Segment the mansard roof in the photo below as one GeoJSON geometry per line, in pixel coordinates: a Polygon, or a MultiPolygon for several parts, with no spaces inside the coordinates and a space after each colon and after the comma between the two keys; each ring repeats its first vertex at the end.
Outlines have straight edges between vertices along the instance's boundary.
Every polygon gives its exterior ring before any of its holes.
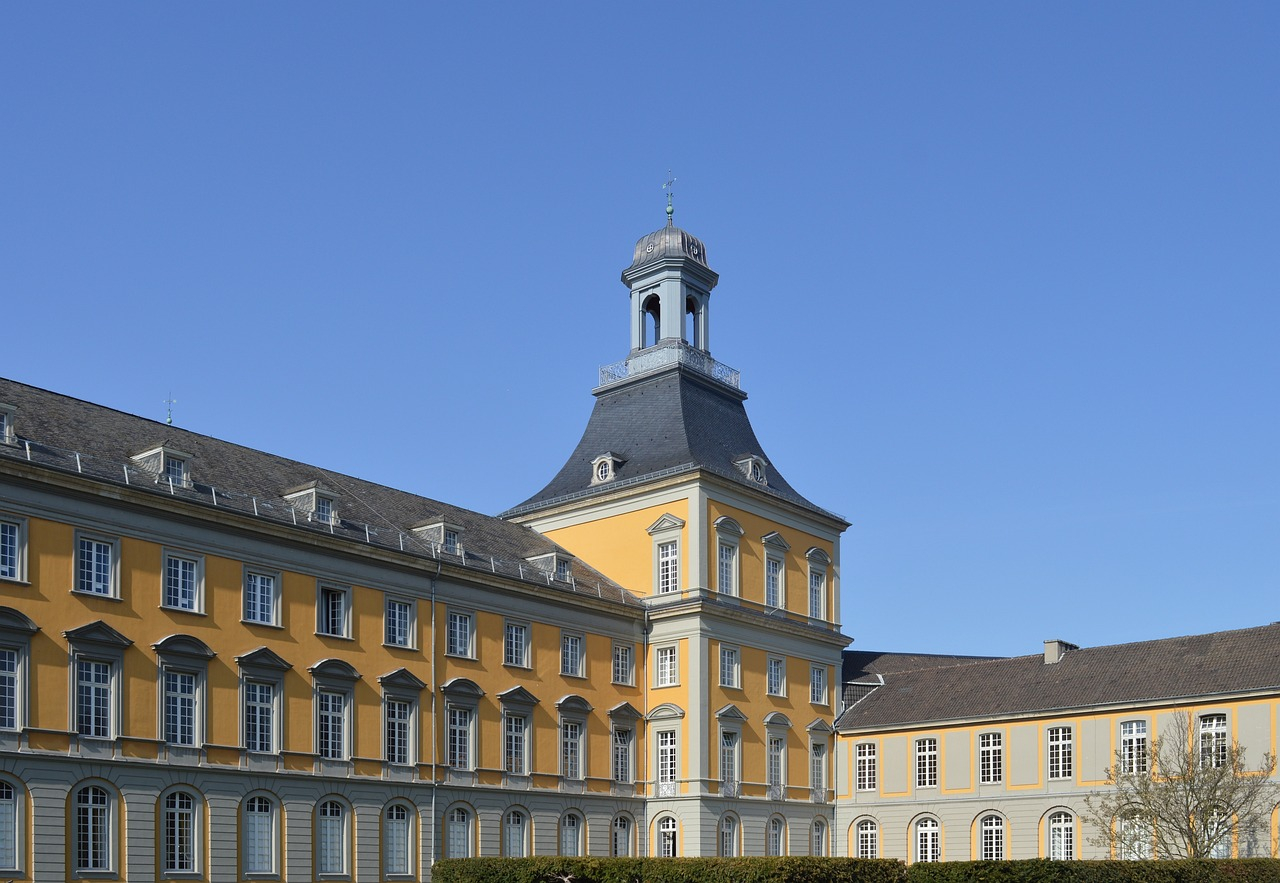
{"type": "Polygon", "coordinates": [[[1046,663],[1044,654],[881,672],[884,682],[838,717],[838,730],[866,730],[916,726],[952,721],[1052,713],[1099,706],[1182,701],[1197,698],[1280,690],[1280,622],[1261,627],[1100,647],[1069,649],[1056,663],[1046,663]]]}
{"type": "Polygon", "coordinates": [[[503,515],[520,515],[573,499],[617,491],[620,486],[698,470],[713,474],[753,492],[776,497],[843,524],[843,519],[820,508],[793,489],[773,465],[768,466],[765,484],[753,482],[737,463],[752,455],[768,461],[749,421],[741,393],[679,364],[633,381],[609,385],[596,391],[596,403],[580,442],[560,471],[544,488],[503,515]],[[626,460],[615,466],[614,480],[592,485],[592,464],[603,452],[613,452],[626,460]]]}
{"type": "Polygon", "coordinates": [[[526,564],[528,558],[556,553],[571,557],[558,545],[529,528],[425,497],[217,439],[0,377],[0,400],[16,408],[15,429],[19,445],[0,445],[0,465],[7,459],[27,461],[28,441],[32,464],[80,474],[114,485],[130,484],[134,488],[271,521],[304,531],[418,555],[437,556],[445,561],[540,584],[549,592],[569,592],[640,607],[638,599],[583,561],[573,559],[571,581],[553,579],[526,564]],[[153,475],[142,475],[130,454],[162,445],[188,452],[191,488],[155,484],[153,475]],[[305,521],[284,498],[289,491],[320,486],[350,503],[338,506],[340,520],[332,525],[305,521]],[[464,555],[444,554],[411,533],[412,526],[426,521],[454,523],[464,531],[464,555]]]}

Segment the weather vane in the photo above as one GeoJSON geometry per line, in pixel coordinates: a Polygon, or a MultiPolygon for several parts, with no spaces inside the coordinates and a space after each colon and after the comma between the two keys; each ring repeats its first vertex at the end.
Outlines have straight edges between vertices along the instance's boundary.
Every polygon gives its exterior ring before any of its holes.
{"type": "Polygon", "coordinates": [[[172,411],[172,405],[177,403],[177,400],[172,398],[172,393],[170,390],[169,397],[162,403],[166,404],[167,415],[166,418],[166,422],[169,426],[173,424],[172,411]]]}
{"type": "Polygon", "coordinates": [[[673,221],[673,206],[672,201],[674,184],[676,179],[671,173],[671,168],[668,171],[668,180],[664,183],[663,188],[667,195],[667,205],[666,210],[669,226],[673,221]]]}

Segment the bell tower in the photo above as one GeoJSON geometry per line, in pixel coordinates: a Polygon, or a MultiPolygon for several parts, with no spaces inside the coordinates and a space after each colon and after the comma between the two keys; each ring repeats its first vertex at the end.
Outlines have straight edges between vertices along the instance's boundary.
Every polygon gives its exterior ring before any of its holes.
{"type": "Polygon", "coordinates": [[[631,353],[658,345],[681,341],[709,355],[709,297],[720,277],[707,265],[705,248],[701,240],[672,224],[672,206],[668,203],[666,226],[641,238],[636,245],[632,264],[623,272],[621,278],[630,290],[631,316],[631,353]]]}

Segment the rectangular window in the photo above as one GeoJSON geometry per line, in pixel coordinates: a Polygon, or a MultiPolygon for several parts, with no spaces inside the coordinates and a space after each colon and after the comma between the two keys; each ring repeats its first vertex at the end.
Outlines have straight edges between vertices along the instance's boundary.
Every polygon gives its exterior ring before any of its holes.
{"type": "Polygon", "coordinates": [[[614,782],[628,784],[633,781],[632,766],[633,732],[630,728],[624,728],[618,727],[613,730],[612,741],[612,777],[614,782]]]}
{"type": "Polygon", "coordinates": [[[721,687],[738,688],[740,684],[739,652],[737,648],[721,645],[720,652],[720,683],[721,687]]]}
{"type": "Polygon", "coordinates": [[[187,611],[197,611],[200,605],[199,590],[200,561],[196,558],[166,553],[163,598],[163,605],[170,608],[187,611]]]}
{"type": "Polygon", "coordinates": [[[325,636],[348,637],[348,613],[349,595],[346,589],[330,586],[321,586],[319,590],[317,617],[317,631],[325,636]]]}
{"type": "Polygon", "coordinates": [[[448,764],[456,769],[471,770],[471,737],[472,713],[470,709],[450,706],[448,710],[448,731],[447,738],[448,764]]]}
{"type": "Polygon", "coordinates": [[[873,791],[877,789],[877,748],[876,743],[859,743],[856,748],[856,786],[858,791],[873,791]]]}
{"type": "Polygon", "coordinates": [[[80,659],[76,661],[77,684],[77,731],[80,735],[98,738],[111,738],[111,710],[112,666],[107,662],[80,659]]]}
{"type": "Polygon", "coordinates": [[[455,555],[460,553],[460,540],[458,531],[453,529],[446,528],[443,532],[443,545],[444,551],[455,555]]]}
{"type": "Polygon", "coordinates": [[[527,775],[527,740],[528,718],[521,715],[504,715],[504,768],[507,773],[514,775],[527,775]]]}
{"type": "Polygon", "coordinates": [[[384,613],[385,643],[392,646],[409,647],[413,646],[412,633],[412,608],[410,603],[396,599],[388,598],[385,602],[384,613]]]}
{"type": "Polygon", "coordinates": [[[921,788],[937,787],[938,782],[938,742],[936,738],[929,737],[916,740],[916,787],[921,788]]]}
{"type": "Polygon", "coordinates": [[[1208,714],[1200,717],[1199,724],[1200,763],[1202,767],[1219,768],[1226,765],[1228,757],[1227,736],[1227,722],[1225,714],[1208,714]]]}
{"type": "Polygon", "coordinates": [[[449,611],[447,621],[447,629],[446,652],[450,656],[472,657],[472,618],[471,614],[449,611]]]}
{"type": "Polygon", "coordinates": [[[509,666],[522,667],[528,667],[528,627],[522,624],[507,622],[504,626],[504,664],[509,666]]]}
{"type": "Polygon", "coordinates": [[[18,714],[18,653],[15,649],[0,648],[0,729],[12,730],[17,728],[18,714]]]}
{"type": "Polygon", "coordinates": [[[784,783],[785,768],[784,764],[785,750],[785,739],[780,736],[769,736],[767,740],[767,785],[773,789],[780,788],[784,783]]]}
{"type": "Polygon", "coordinates": [[[407,765],[411,763],[412,714],[412,706],[409,701],[387,698],[385,705],[386,722],[385,737],[385,754],[387,762],[394,764],[407,765]]]}
{"type": "Polygon", "coordinates": [[[634,684],[633,648],[630,644],[616,643],[613,646],[612,675],[612,683],[629,686],[634,684]]]}
{"type": "Polygon", "coordinates": [[[734,731],[722,731],[720,743],[720,776],[722,787],[722,793],[726,793],[730,796],[735,794],[738,781],[739,760],[738,756],[739,734],[734,731]]]}
{"type": "Polygon", "coordinates": [[[677,685],[678,681],[677,649],[673,647],[661,647],[656,649],[656,686],[660,687],[677,685]]]}
{"type": "Polygon", "coordinates": [[[250,751],[261,752],[274,752],[275,685],[248,680],[244,684],[244,712],[245,748],[250,751]]]}
{"type": "Polygon", "coordinates": [[[826,705],[829,700],[827,686],[827,670],[825,666],[815,665],[811,667],[810,700],[811,704],[826,705]]]}
{"type": "Polygon", "coordinates": [[[244,590],[244,619],[249,622],[272,625],[276,624],[276,597],[277,579],[275,575],[256,571],[246,571],[244,590]]]}
{"type": "Polygon", "coordinates": [[[1147,729],[1147,721],[1127,721],[1121,723],[1121,762],[1122,772],[1127,774],[1144,773],[1148,772],[1147,729]]]}
{"type": "Polygon", "coordinates": [[[76,590],[81,592],[106,596],[113,596],[117,595],[115,579],[115,542],[93,537],[78,536],[78,545],[76,590]]]}
{"type": "Polygon", "coordinates": [[[717,588],[720,593],[731,595],[737,595],[737,548],[733,545],[726,543],[720,543],[718,547],[718,579],[717,588]]]}
{"type": "Polygon", "coordinates": [[[578,677],[583,676],[582,637],[577,635],[562,634],[561,663],[561,671],[563,675],[578,677]]]}
{"type": "Polygon", "coordinates": [[[341,759],[345,757],[344,727],[345,707],[345,694],[331,691],[320,691],[317,695],[317,752],[321,757],[331,759],[341,759]]]}
{"type": "Polygon", "coordinates": [[[175,486],[187,487],[188,479],[187,463],[185,459],[163,454],[164,474],[175,486]]]}
{"type": "Polygon", "coordinates": [[[670,593],[678,591],[679,585],[679,573],[678,546],[676,542],[659,543],[658,550],[659,567],[658,590],[660,594],[670,593]]]}
{"type": "Polygon", "coordinates": [[[20,522],[12,520],[0,520],[0,579],[19,580],[23,578],[22,567],[24,550],[23,545],[24,522],[20,522]]]}
{"type": "Polygon", "coordinates": [[[658,786],[659,796],[674,796],[677,777],[677,759],[676,732],[672,730],[658,731],[657,747],[658,757],[658,786]]]}
{"type": "Polygon", "coordinates": [[[579,722],[565,721],[561,723],[561,775],[567,779],[582,779],[581,755],[582,751],[582,726],[579,722]]]}
{"type": "Polygon", "coordinates": [[[1002,782],[1003,774],[1003,758],[1002,733],[984,733],[979,735],[980,769],[980,782],[984,784],[993,784],[1002,782]]]}
{"type": "Polygon", "coordinates": [[[826,619],[826,575],[824,571],[815,568],[809,571],[809,617],[816,619],[826,619]]]}
{"type": "Polygon", "coordinates": [[[165,670],[163,674],[164,722],[165,741],[170,744],[191,746],[196,744],[196,715],[197,679],[195,673],[165,670]]]}
{"type": "Polygon", "coordinates": [[[769,555],[766,559],[765,578],[765,606],[773,608],[779,608],[784,607],[783,560],[769,555]]]}
{"type": "Polygon", "coordinates": [[[785,695],[785,660],[779,657],[769,657],[767,663],[767,694],[781,696],[785,695]]]}
{"type": "Polygon", "coordinates": [[[815,743],[811,745],[810,766],[810,787],[812,792],[826,792],[826,745],[822,743],[815,743]]]}
{"type": "Polygon", "coordinates": [[[1070,779],[1073,774],[1073,744],[1071,727],[1049,727],[1048,732],[1048,779],[1070,779]]]}
{"type": "Polygon", "coordinates": [[[313,520],[323,524],[335,524],[333,501],[331,499],[317,495],[315,498],[315,506],[312,516],[313,520]]]}

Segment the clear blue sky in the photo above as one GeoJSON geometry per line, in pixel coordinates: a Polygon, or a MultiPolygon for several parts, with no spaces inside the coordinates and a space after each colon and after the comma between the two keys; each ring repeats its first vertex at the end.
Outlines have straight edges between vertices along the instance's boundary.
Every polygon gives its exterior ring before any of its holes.
{"type": "Polygon", "coordinates": [[[742,371],[751,417],[770,458],[799,490],[853,522],[843,541],[844,627],[861,648],[1004,654],[1034,653],[1049,636],[1093,646],[1274,621],[1280,589],[1280,3],[676,3],[6,4],[0,7],[0,374],[161,420],[170,390],[180,426],[494,513],[540,489],[573,449],[590,411],[597,367],[626,355],[627,292],[618,279],[636,239],[663,223],[662,179],[676,172],[676,222],[703,239],[721,282],[713,297],[712,354],[742,371]]]}

